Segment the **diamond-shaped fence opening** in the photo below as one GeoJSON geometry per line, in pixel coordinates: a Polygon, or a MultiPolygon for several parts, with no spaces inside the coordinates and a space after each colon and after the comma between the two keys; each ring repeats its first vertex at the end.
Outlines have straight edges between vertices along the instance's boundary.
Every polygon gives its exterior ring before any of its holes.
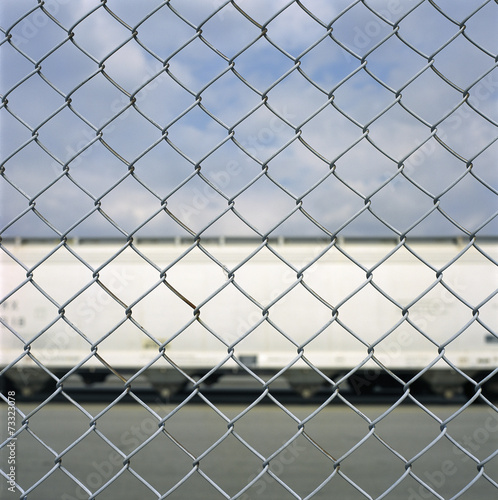
{"type": "Polygon", "coordinates": [[[448,2],[443,0],[227,1],[24,0],[2,3],[0,54],[0,372],[4,414],[0,435],[0,495],[27,498],[331,498],[491,498],[498,488],[497,177],[497,1],[448,2]]]}

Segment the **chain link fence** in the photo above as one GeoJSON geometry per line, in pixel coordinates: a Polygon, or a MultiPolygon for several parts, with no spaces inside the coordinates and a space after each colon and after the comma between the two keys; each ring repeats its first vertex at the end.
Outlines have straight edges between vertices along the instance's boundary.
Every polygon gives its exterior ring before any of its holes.
{"type": "Polygon", "coordinates": [[[4,498],[116,498],[116,484],[125,484],[119,498],[468,498],[492,498],[498,491],[495,401],[498,375],[497,295],[497,37],[498,8],[495,1],[369,0],[325,2],[299,1],[8,1],[1,3],[1,119],[0,310],[2,399],[6,417],[0,436],[2,488],[4,498]],[[249,404],[227,406],[208,386],[228,379],[238,393],[249,383],[249,404]],[[71,385],[77,376],[92,384],[106,403],[91,407],[71,385]],[[375,416],[362,403],[387,389],[395,398],[375,416]],[[417,409],[431,435],[419,442],[404,405],[417,409]],[[454,404],[436,410],[426,400],[426,391],[451,398],[454,404]],[[141,462],[149,452],[155,465],[174,457],[165,470],[144,471],[141,462]],[[288,386],[301,394],[303,405],[285,404],[288,386]],[[144,397],[144,383],[153,385],[162,396],[152,400],[144,397]],[[460,437],[458,423],[472,417],[470,434],[460,437]],[[328,431],[318,437],[311,429],[326,417],[328,431]],[[317,470],[312,454],[322,459],[320,480],[308,481],[317,470]],[[208,422],[215,417],[224,429],[208,435],[208,422]],[[244,471],[236,487],[226,482],[238,470],[244,471]],[[348,411],[346,421],[331,411],[338,405],[348,411]],[[264,403],[279,413],[258,414],[264,403]],[[467,472],[457,474],[456,455],[467,472]],[[427,458],[442,448],[440,462],[427,458]],[[374,486],[373,474],[381,477],[382,487],[374,486]],[[479,424],[474,411],[487,412],[479,424]],[[401,437],[388,434],[386,421],[401,437]],[[119,423],[131,412],[131,425],[119,423]],[[37,466],[40,473],[19,472],[37,466]],[[346,441],[339,445],[337,428],[346,441]],[[40,416],[51,421],[44,429],[40,416]]]}

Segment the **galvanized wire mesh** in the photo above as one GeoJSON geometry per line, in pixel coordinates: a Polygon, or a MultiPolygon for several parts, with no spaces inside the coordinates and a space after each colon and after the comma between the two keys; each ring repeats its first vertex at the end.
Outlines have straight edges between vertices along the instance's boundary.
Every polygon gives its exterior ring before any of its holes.
{"type": "MultiPolygon", "coordinates": [[[[152,498],[167,498],[197,474],[225,498],[248,498],[262,477],[271,477],[290,498],[305,498],[270,467],[302,437],[329,461],[330,473],[306,498],[319,498],[329,482],[340,476],[362,497],[373,498],[342,467],[353,453],[373,438],[397,458],[404,472],[377,498],[389,497],[408,477],[436,498],[443,498],[435,485],[414,471],[414,463],[445,439],[475,464],[476,473],[455,498],[481,480],[498,489],[497,476],[490,473],[498,452],[480,458],[451,435],[451,423],[474,402],[483,402],[494,415],[498,410],[482,388],[496,380],[496,242],[497,49],[488,20],[497,18],[497,2],[375,1],[333,2],[124,2],[37,1],[2,4],[2,163],[0,168],[2,196],[2,342],[5,347],[0,373],[27,389],[38,390],[45,374],[57,388],[28,415],[16,408],[18,424],[0,446],[8,454],[13,439],[29,435],[53,457],[53,463],[34,484],[14,480],[20,498],[35,498],[42,483],[60,473],[88,499],[99,496],[124,474],[132,474],[152,498]],[[375,427],[406,401],[414,402],[437,425],[437,437],[414,456],[405,455],[385,441],[375,427]],[[365,422],[367,433],[339,456],[330,453],[306,431],[306,426],[334,401],[341,401],[365,422]],[[226,423],[226,431],[202,453],[194,454],[170,432],[169,422],[195,398],[199,398],[226,423]],[[237,423],[263,400],[268,398],[295,423],[295,433],[267,455],[237,432],[237,423]],[[63,449],[55,449],[30,427],[30,419],[57,397],[65,398],[85,415],[90,426],[63,449]],[[136,467],[135,455],[164,436],[191,461],[191,468],[170,489],[159,491],[136,467]],[[228,492],[202,468],[205,460],[223,441],[233,438],[258,461],[259,469],[237,492],[228,492]],[[448,418],[439,418],[411,392],[419,379],[443,364],[469,391],[466,401],[448,418]],[[97,425],[123,398],[133,398],[156,427],[141,443],[124,453],[97,425]],[[262,393],[234,418],[206,397],[203,384],[226,368],[249,375],[262,393]],[[116,453],[117,472],[94,486],[65,465],[65,456],[88,438],[98,436],[116,453]],[[90,413],[64,389],[70,376],[84,371],[87,376],[102,370],[120,380],[121,394],[96,415],[90,413]],[[426,340],[430,358],[405,380],[379,352],[402,326],[426,340]],[[332,325],[358,341],[362,358],[338,371],[313,361],[312,345],[332,325]],[[165,411],[144,402],[134,389],[137,379],[159,366],[169,371],[169,387],[187,384],[184,401],[165,411]],[[365,338],[343,312],[367,290],[395,310],[396,319],[365,338]],[[345,388],[365,387],[385,375],[402,391],[399,399],[377,418],[370,418],[352,403],[345,388]],[[267,376],[258,371],[258,360],[244,352],[243,344],[261,328],[271,329],[293,353],[267,376]],[[273,383],[284,376],[304,392],[319,380],[330,389],[325,401],[303,418],[293,413],[272,392],[273,383]],[[138,311],[163,289],[189,314],[184,322],[161,332],[138,319],[138,311]],[[200,375],[174,356],[173,344],[194,326],[222,355],[203,364],[200,375]],[[401,254],[416,264],[416,271],[430,276],[425,286],[400,298],[381,274],[401,254]],[[119,360],[104,346],[131,327],[147,353],[147,360],[127,374],[121,369],[131,362],[119,360]],[[323,312],[327,319],[299,338],[290,329],[298,309],[284,309],[289,322],[281,321],[279,306],[298,293],[313,303],[309,320],[323,312]],[[453,345],[467,335],[485,335],[491,352],[482,352],[480,370],[466,371],[450,354],[453,345]],[[432,317],[440,330],[447,320],[428,298],[437,290],[462,312],[463,321],[440,337],[429,324],[432,317]],[[346,270],[343,279],[353,284],[331,300],[316,277],[326,275],[331,254],[346,270]],[[441,234],[459,238],[436,264],[418,238],[441,234]],[[189,258],[203,260],[208,285],[188,287],[182,266],[189,258]],[[346,238],[350,236],[386,237],[366,263],[346,238]],[[275,283],[254,264],[262,254],[280,269],[275,283]],[[111,238],[97,258],[78,238],[111,238]],[[240,258],[227,257],[228,239],[213,242],[213,237],[250,237],[237,245],[240,258]],[[315,237],[294,255],[285,242],[286,236],[315,237]],[[147,286],[135,286],[137,276],[119,260],[130,254],[147,286]],[[236,299],[251,305],[243,318],[229,319],[236,299]],[[60,358],[74,348],[75,363],[61,371],[60,358]],[[143,239],[161,236],[177,238],[158,247],[143,239]],[[58,275],[50,263],[69,264],[69,274],[58,275]],[[43,303],[50,316],[37,318],[33,304],[43,303]],[[256,289],[243,273],[255,273],[256,289]],[[22,238],[45,238],[30,246],[22,238]],[[375,369],[371,380],[365,378],[366,368],[375,369]],[[93,319],[105,325],[92,332],[93,319]],[[216,302],[215,316],[205,312],[216,302]],[[267,287],[261,298],[257,286],[267,287]]],[[[9,409],[15,407],[7,391],[1,396],[9,409]]],[[[2,463],[1,474],[7,483],[10,469],[2,463]]],[[[161,385],[161,372],[152,380],[161,385]]]]}

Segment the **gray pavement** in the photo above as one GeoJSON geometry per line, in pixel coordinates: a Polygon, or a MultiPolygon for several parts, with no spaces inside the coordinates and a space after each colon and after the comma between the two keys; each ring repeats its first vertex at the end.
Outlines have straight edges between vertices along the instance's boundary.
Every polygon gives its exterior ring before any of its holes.
{"type": "MultiPolygon", "coordinates": [[[[226,499],[209,481],[215,482],[229,497],[233,496],[262,471],[262,457],[268,457],[299,431],[296,420],[303,420],[317,408],[312,405],[294,405],[287,407],[296,419],[274,405],[257,406],[235,421],[234,430],[241,440],[231,434],[204,458],[202,454],[228,431],[227,422],[243,412],[247,405],[218,405],[219,414],[205,404],[187,405],[166,421],[167,434],[161,433],[130,458],[130,469],[123,468],[123,459],[110,445],[107,440],[127,456],[158,430],[157,417],[139,404],[117,404],[97,420],[97,432],[91,431],[84,439],[73,445],[90,427],[88,422],[106,407],[106,403],[80,403],[88,414],[68,403],[51,403],[28,419],[29,431],[23,432],[16,441],[15,455],[16,479],[25,490],[55,468],[54,456],[67,450],[62,457],[62,470],[56,470],[28,495],[29,500],[69,500],[89,498],[69,475],[78,480],[94,492],[117,474],[115,482],[98,495],[98,499],[143,500],[159,498],[137,475],[162,495],[190,473],[188,479],[168,499],[226,499]],[[256,452],[248,450],[240,440],[246,441],[256,452]],[[200,457],[198,469],[191,466],[200,457]]],[[[444,498],[450,498],[481,474],[461,499],[497,499],[498,491],[477,469],[476,462],[461,452],[448,438],[460,443],[480,461],[491,455],[498,449],[498,415],[484,405],[473,405],[454,418],[442,433],[435,417],[445,420],[458,411],[458,405],[429,406],[427,412],[414,405],[399,407],[375,425],[375,436],[366,421],[345,405],[334,405],[325,408],[305,424],[306,435],[301,433],[289,447],[271,460],[268,473],[263,474],[239,499],[282,499],[297,498],[273,477],[280,479],[300,497],[305,498],[335,472],[330,457],[342,458],[340,466],[327,484],[312,499],[343,499],[378,498],[394,483],[406,475],[396,488],[384,498],[414,500],[436,498],[406,473],[405,460],[411,459],[432,442],[441,437],[430,450],[414,461],[411,471],[444,498]],[[370,437],[351,453],[347,452],[371,433],[370,437]],[[365,492],[360,493],[352,483],[365,492]]],[[[359,405],[360,411],[372,421],[383,414],[390,405],[359,405]]],[[[486,464],[483,471],[498,483],[498,456],[486,464]]],[[[0,499],[19,498],[21,494],[9,492],[7,479],[1,478],[0,499]]],[[[163,417],[174,409],[175,405],[149,404],[152,411],[163,417]]],[[[23,414],[30,414],[40,403],[18,403],[23,414]]],[[[4,448],[0,456],[2,470],[7,470],[8,449],[4,448]]],[[[18,415],[16,425],[20,427],[22,418],[18,415]]]]}

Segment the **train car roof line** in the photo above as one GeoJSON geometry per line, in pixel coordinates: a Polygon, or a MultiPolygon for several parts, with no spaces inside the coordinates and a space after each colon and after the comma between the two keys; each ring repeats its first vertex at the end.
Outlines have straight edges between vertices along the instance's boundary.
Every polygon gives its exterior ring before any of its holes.
{"type": "MultiPolygon", "coordinates": [[[[338,244],[350,243],[355,244],[389,243],[398,244],[401,239],[394,237],[388,237],[376,236],[372,237],[360,236],[341,236],[336,238],[338,244]]],[[[468,242],[469,238],[458,236],[438,236],[434,237],[424,236],[406,237],[407,243],[432,243],[436,244],[449,243],[463,245],[468,242]]],[[[133,242],[137,244],[175,244],[179,245],[192,244],[197,240],[191,237],[134,237],[133,242]]],[[[319,237],[278,236],[268,238],[268,243],[282,245],[287,244],[330,243],[331,239],[319,237]]],[[[44,237],[0,237],[0,244],[28,245],[33,244],[58,244],[62,241],[56,238],[44,237]]],[[[262,238],[252,237],[222,236],[216,237],[203,237],[198,241],[205,243],[222,245],[227,244],[248,244],[262,241],[262,238]]],[[[66,239],[67,244],[82,245],[122,244],[126,241],[122,238],[76,237],[66,239]]],[[[498,236],[476,236],[476,242],[498,243],[498,236]]]]}

